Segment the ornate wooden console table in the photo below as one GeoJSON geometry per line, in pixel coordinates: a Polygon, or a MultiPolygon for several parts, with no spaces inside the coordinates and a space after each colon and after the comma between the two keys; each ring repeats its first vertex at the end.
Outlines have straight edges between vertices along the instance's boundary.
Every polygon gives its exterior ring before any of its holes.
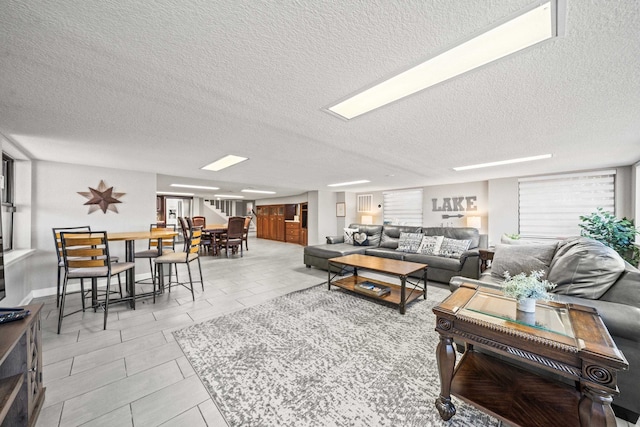
{"type": "Polygon", "coordinates": [[[535,315],[530,317],[516,310],[516,301],[503,296],[500,291],[465,284],[432,310],[437,315],[436,328],[440,335],[437,354],[441,385],[441,391],[436,406],[442,418],[448,421],[457,411],[451,399],[451,394],[512,425],[525,426],[616,426],[616,420],[610,405],[617,392],[617,371],[628,369],[628,363],[613,341],[596,310],[585,306],[547,302],[538,302],[535,315]],[[453,341],[465,345],[465,351],[457,366],[453,341]]]}

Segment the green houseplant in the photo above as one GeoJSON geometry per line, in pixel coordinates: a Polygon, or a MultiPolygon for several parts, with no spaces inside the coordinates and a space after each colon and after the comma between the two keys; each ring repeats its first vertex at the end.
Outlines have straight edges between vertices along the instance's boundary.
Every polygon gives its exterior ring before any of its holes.
{"type": "Polygon", "coordinates": [[[538,271],[532,271],[529,276],[523,272],[511,277],[508,271],[504,273],[505,280],[503,288],[504,295],[517,299],[519,304],[518,310],[531,312],[535,310],[535,300],[549,300],[553,299],[553,295],[549,294],[548,291],[556,287],[556,285],[543,278],[545,272],[541,270],[538,271]]]}
{"type": "Polygon", "coordinates": [[[636,237],[640,232],[634,225],[633,221],[626,218],[619,219],[611,212],[606,211],[598,207],[597,211],[589,215],[580,216],[581,223],[579,225],[582,230],[581,235],[598,241],[613,249],[624,259],[632,265],[637,266],[640,261],[640,249],[634,243],[636,237]]]}

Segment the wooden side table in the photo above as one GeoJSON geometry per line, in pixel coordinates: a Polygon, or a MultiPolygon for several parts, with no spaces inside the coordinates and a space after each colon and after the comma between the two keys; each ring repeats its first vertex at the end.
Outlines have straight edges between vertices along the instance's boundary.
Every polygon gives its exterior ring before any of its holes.
{"type": "Polygon", "coordinates": [[[450,396],[454,395],[513,426],[616,426],[615,416],[611,407],[613,396],[617,395],[617,371],[628,369],[628,362],[618,349],[595,309],[574,304],[544,303],[538,302],[534,319],[516,310],[516,300],[503,296],[500,291],[464,283],[459,289],[432,310],[437,315],[436,328],[441,337],[436,351],[441,383],[441,393],[435,404],[443,420],[449,420],[457,412],[450,396]],[[465,343],[465,352],[457,365],[453,343],[465,343]]]}
{"type": "Polygon", "coordinates": [[[480,266],[480,270],[481,274],[483,272],[489,267],[490,263],[493,259],[495,252],[495,248],[491,247],[492,248],[483,249],[479,249],[480,266]]]}

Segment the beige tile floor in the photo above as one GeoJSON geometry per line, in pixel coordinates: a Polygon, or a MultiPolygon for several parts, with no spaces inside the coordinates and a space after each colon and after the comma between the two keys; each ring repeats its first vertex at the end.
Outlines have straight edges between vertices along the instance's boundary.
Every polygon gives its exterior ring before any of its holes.
{"type": "MultiPolygon", "coordinates": [[[[195,286],[196,300],[192,301],[190,291],[179,287],[160,296],[154,305],[151,299],[139,300],[135,311],[123,304],[111,306],[107,330],[102,330],[102,313],[85,312],[65,317],[61,335],[56,334],[57,314],[54,297],[37,300],[45,303],[43,314],[43,368],[46,397],[36,427],[63,426],[210,426],[226,426],[225,422],[172,336],[173,330],[261,303],[270,299],[326,281],[326,272],[315,269],[306,269],[303,263],[303,250],[301,246],[251,238],[243,258],[201,257],[205,289],[195,286]]],[[[429,285],[429,299],[441,300],[449,294],[445,285],[429,285]]],[[[79,307],[79,296],[69,297],[69,305],[79,307]]],[[[187,273],[181,269],[181,280],[187,273]]],[[[624,421],[619,426],[628,426],[624,421]]]]}

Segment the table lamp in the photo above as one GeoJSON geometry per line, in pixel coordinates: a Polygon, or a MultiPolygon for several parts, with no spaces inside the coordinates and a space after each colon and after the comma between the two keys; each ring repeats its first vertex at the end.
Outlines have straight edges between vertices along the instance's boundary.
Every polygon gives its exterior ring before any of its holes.
{"type": "Polygon", "coordinates": [[[373,217],[370,215],[362,215],[361,218],[361,224],[370,225],[374,224],[373,223],[373,217]]]}
{"type": "Polygon", "coordinates": [[[468,216],[466,219],[466,223],[467,227],[471,227],[473,228],[480,229],[482,224],[481,217],[479,216],[468,216]]]}

